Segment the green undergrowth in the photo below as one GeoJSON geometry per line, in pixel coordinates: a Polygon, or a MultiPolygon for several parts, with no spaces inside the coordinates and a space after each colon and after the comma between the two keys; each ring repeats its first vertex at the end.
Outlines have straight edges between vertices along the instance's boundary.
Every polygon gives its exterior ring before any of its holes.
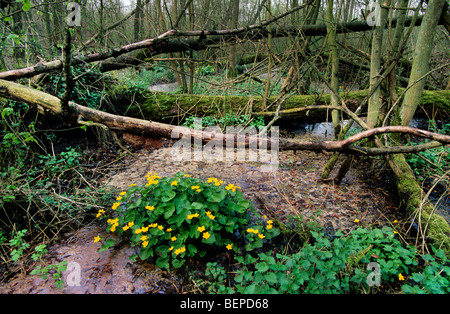
{"type": "Polygon", "coordinates": [[[373,229],[359,228],[346,235],[341,231],[337,231],[333,240],[319,232],[311,231],[312,241],[291,253],[283,254],[272,251],[262,252],[256,255],[247,254],[235,256],[234,269],[230,269],[216,262],[209,262],[206,266],[205,277],[195,276],[195,282],[207,293],[237,293],[250,294],[281,293],[296,294],[300,293],[315,294],[382,293],[427,293],[446,294],[450,292],[450,263],[442,250],[433,249],[433,254],[419,255],[414,247],[404,245],[399,241],[391,228],[373,229]]]}
{"type": "Polygon", "coordinates": [[[387,227],[379,229],[359,228],[346,233],[340,230],[333,234],[326,233],[318,224],[297,217],[289,226],[255,212],[251,202],[245,199],[238,186],[213,178],[203,181],[184,173],[179,173],[172,177],[163,177],[149,172],[146,185],[138,186],[131,184],[128,189],[120,192],[110,210],[100,210],[96,216],[107,221],[107,228],[114,236],[104,239],[98,236],[93,240],[101,242],[100,251],[109,250],[125,242],[137,247],[137,254],[130,256],[132,260],[150,260],[160,267],[171,270],[184,269],[195,286],[192,291],[198,293],[320,293],[344,294],[356,293],[450,293],[450,284],[448,277],[450,266],[448,259],[442,250],[430,247],[431,254],[420,254],[415,247],[402,242],[397,230],[387,227]]]}
{"type": "MultiPolygon", "coordinates": [[[[43,247],[59,239],[61,234],[79,227],[93,216],[97,209],[109,203],[112,198],[112,191],[101,186],[97,180],[100,176],[95,169],[101,171],[103,163],[101,159],[101,148],[89,148],[83,136],[89,132],[77,127],[71,130],[56,132],[48,129],[56,126],[38,122],[36,110],[28,105],[14,101],[2,100],[0,104],[0,259],[0,281],[19,271],[40,263],[36,256],[44,251],[43,247]],[[71,146],[69,142],[74,140],[75,134],[81,138],[78,145],[71,146]]],[[[45,266],[41,273],[45,275],[45,266]]]]}

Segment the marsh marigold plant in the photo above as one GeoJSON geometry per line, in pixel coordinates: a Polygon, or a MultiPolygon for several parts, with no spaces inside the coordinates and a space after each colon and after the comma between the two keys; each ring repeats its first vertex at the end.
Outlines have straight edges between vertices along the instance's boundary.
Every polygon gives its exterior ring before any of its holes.
{"type": "MultiPolygon", "coordinates": [[[[203,257],[210,246],[229,251],[251,250],[263,246],[264,242],[269,240],[280,233],[279,228],[272,228],[272,220],[263,219],[256,213],[250,201],[245,199],[239,187],[233,184],[226,185],[220,180],[216,178],[209,178],[205,183],[184,173],[177,173],[173,178],[162,177],[155,173],[148,173],[146,177],[147,183],[141,186],[130,184],[128,191],[121,191],[111,208],[112,215],[109,217],[104,211],[98,215],[99,219],[107,219],[107,229],[113,233],[119,233],[121,241],[129,241],[131,245],[138,247],[138,254],[131,258],[138,257],[143,260],[154,258],[159,267],[165,268],[182,266],[186,257],[203,257]]],[[[100,250],[106,250],[116,244],[112,239],[107,239],[100,250]]]]}

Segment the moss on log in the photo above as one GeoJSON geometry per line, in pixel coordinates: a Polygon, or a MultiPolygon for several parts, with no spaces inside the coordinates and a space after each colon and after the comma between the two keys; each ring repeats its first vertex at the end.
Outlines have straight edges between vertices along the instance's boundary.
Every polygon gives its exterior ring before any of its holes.
{"type": "Polygon", "coordinates": [[[427,230],[425,236],[427,243],[432,245],[437,248],[442,248],[447,256],[450,256],[450,226],[443,217],[433,213],[434,206],[428,201],[423,202],[423,192],[403,154],[392,155],[393,162],[395,162],[401,172],[399,176],[397,173],[397,190],[402,201],[407,214],[418,224],[419,232],[427,230]]]}
{"type": "MultiPolygon", "coordinates": [[[[238,113],[252,113],[270,118],[275,114],[276,103],[267,110],[263,112],[263,99],[259,96],[219,96],[188,94],[178,94],[131,89],[126,86],[117,86],[108,93],[109,100],[117,106],[119,114],[151,120],[160,121],[192,115],[200,117],[207,116],[219,116],[229,112],[238,113]]],[[[318,109],[302,110],[305,106],[331,105],[331,97],[328,93],[321,95],[294,95],[285,101],[279,114],[282,119],[302,119],[311,123],[325,121],[327,117],[327,109],[322,108],[318,109]]],[[[418,114],[439,109],[447,115],[450,110],[450,91],[425,91],[420,102],[420,110],[418,114]]],[[[368,89],[341,94],[350,110],[355,110],[359,102],[367,96],[368,89]]],[[[270,97],[268,103],[269,105],[276,101],[277,97],[270,97]]]]}

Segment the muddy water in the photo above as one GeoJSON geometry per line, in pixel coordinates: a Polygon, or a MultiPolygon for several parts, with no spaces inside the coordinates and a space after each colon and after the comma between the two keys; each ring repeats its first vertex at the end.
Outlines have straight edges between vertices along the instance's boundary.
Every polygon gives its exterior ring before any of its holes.
{"type": "Polygon", "coordinates": [[[98,253],[101,243],[92,241],[96,235],[112,237],[106,234],[104,226],[96,224],[91,224],[67,236],[64,240],[50,248],[43,265],[57,264],[65,259],[71,267],[62,274],[65,282],[61,291],[56,287],[53,279],[49,278],[45,280],[38,276],[32,276],[28,274],[32,267],[19,273],[8,282],[0,285],[0,293],[53,294],[65,293],[70,294],[97,294],[112,293],[116,294],[145,293],[176,293],[180,291],[181,280],[172,273],[162,270],[150,263],[132,263],[128,257],[134,253],[134,248],[124,247],[113,250],[98,253]]]}

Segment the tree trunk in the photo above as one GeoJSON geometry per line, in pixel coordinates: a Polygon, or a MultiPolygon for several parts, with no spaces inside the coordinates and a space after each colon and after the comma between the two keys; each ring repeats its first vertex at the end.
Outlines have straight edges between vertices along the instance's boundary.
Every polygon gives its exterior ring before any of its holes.
{"type": "Polygon", "coordinates": [[[409,83],[410,87],[406,93],[399,114],[401,125],[407,126],[411,122],[416,110],[421,96],[424,89],[425,81],[424,77],[427,73],[429,69],[429,64],[431,52],[433,47],[432,43],[433,43],[434,34],[442,12],[445,0],[430,0],[420,27],[415,49],[414,54],[413,61],[409,83]]]}
{"type": "Polygon", "coordinates": [[[136,0],[136,10],[134,20],[134,33],[133,31],[134,38],[134,42],[138,42],[140,39],[140,28],[141,10],[141,0],[136,0]]]}
{"type": "MultiPolygon", "coordinates": [[[[390,126],[392,127],[376,128],[362,132],[340,141],[298,141],[291,139],[281,139],[278,146],[278,140],[267,137],[256,137],[245,135],[245,147],[249,147],[249,142],[257,141],[259,147],[277,147],[281,150],[302,150],[339,152],[353,154],[365,154],[369,155],[388,154],[403,152],[416,152],[446,144],[450,144],[450,136],[401,126],[390,126]],[[375,149],[360,147],[354,144],[359,141],[382,133],[405,133],[434,141],[423,145],[411,146],[385,147],[375,149]]],[[[179,139],[187,134],[193,138],[198,138],[204,143],[214,140],[224,144],[230,140],[234,141],[236,146],[236,134],[224,134],[217,132],[210,132],[188,129],[174,137],[173,131],[178,126],[129,117],[116,115],[79,105],[69,101],[70,113],[66,118],[76,120],[80,125],[101,124],[113,130],[124,131],[137,134],[151,135],[155,137],[162,137],[179,139]]],[[[0,96],[26,103],[30,105],[39,107],[43,110],[49,110],[51,114],[62,115],[61,100],[56,97],[32,88],[0,79],[0,96]]]]}
{"type": "MultiPolygon", "coordinates": [[[[252,106],[253,114],[269,118],[274,117],[275,111],[264,111],[263,98],[258,96],[225,96],[176,94],[153,92],[145,90],[139,91],[130,91],[117,85],[106,97],[107,101],[115,104],[120,113],[151,120],[159,121],[178,118],[180,113],[201,117],[208,115],[214,116],[222,114],[217,112],[217,108],[226,108],[235,113],[241,112],[247,106],[252,106]],[[132,104],[129,99],[134,99],[132,104]]],[[[327,121],[326,112],[330,109],[331,95],[325,94],[320,96],[312,95],[293,95],[284,102],[279,114],[281,119],[294,119],[311,123],[327,121]]],[[[442,114],[447,115],[450,110],[450,91],[426,91],[422,96],[420,104],[422,109],[419,113],[423,116],[430,114],[435,110],[439,109],[442,114]]],[[[340,94],[344,98],[350,110],[355,110],[359,103],[367,97],[368,90],[363,90],[340,94]]],[[[267,105],[271,108],[277,97],[273,96],[268,99],[267,105]]],[[[398,89],[399,94],[404,89],[398,89]]]]}
{"type": "MultiPolygon", "coordinates": [[[[233,44],[229,49],[229,58],[228,56],[229,61],[228,76],[232,78],[237,76],[236,67],[236,48],[233,44]]],[[[231,9],[232,13],[231,18],[231,22],[230,24],[232,29],[237,28],[239,16],[239,10],[240,0],[233,0],[231,9]]]]}
{"type": "MultiPolygon", "coordinates": [[[[373,87],[379,76],[381,72],[381,64],[383,48],[382,44],[383,42],[383,32],[385,27],[387,15],[387,10],[384,6],[390,7],[390,1],[380,0],[379,4],[381,7],[379,12],[380,16],[379,20],[380,24],[375,26],[373,33],[372,48],[371,53],[370,74],[370,78],[369,89],[373,87]]],[[[381,88],[379,84],[375,91],[369,99],[368,105],[367,120],[367,124],[371,129],[377,125],[381,103],[381,88]]]]}
{"type": "MultiPolygon", "coordinates": [[[[333,0],[329,0],[327,6],[326,19],[328,30],[328,43],[330,51],[331,73],[331,79],[330,86],[335,90],[339,90],[338,84],[339,58],[337,49],[336,40],[335,24],[333,20],[333,0]]],[[[340,120],[340,114],[338,110],[332,110],[332,120],[335,138],[337,138],[339,134],[341,129],[340,120]]],[[[338,106],[338,101],[335,95],[331,93],[331,102],[332,106],[338,106]]]]}

